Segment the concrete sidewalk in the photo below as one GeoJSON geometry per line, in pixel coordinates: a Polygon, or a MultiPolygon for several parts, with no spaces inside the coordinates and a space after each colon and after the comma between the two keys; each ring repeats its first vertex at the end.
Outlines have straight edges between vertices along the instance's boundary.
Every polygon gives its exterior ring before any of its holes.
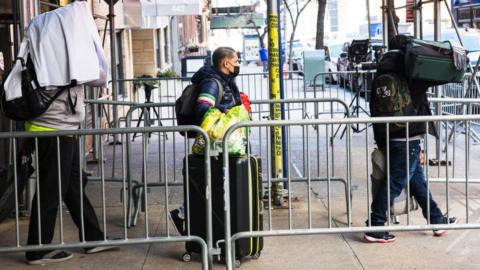
{"type": "MultiPolygon", "coordinates": [[[[242,261],[241,269],[417,269],[477,269],[480,261],[477,251],[480,246],[480,235],[474,230],[470,231],[450,231],[448,235],[440,238],[433,237],[432,231],[396,233],[397,242],[389,244],[368,244],[363,241],[362,234],[354,234],[265,238],[265,247],[259,260],[247,259],[242,261]]],[[[194,256],[192,262],[185,263],[179,260],[184,252],[184,245],[181,243],[125,246],[113,251],[90,255],[83,254],[81,250],[73,250],[75,258],[66,262],[42,266],[27,266],[24,261],[23,253],[12,253],[2,254],[0,261],[3,269],[148,269],[200,269],[200,256],[194,256]]],[[[151,235],[165,235],[165,216],[162,203],[149,205],[151,235]]],[[[107,229],[109,235],[119,236],[123,234],[122,208],[116,204],[107,207],[108,219],[107,229]]],[[[307,203],[301,196],[298,201],[292,204],[293,228],[307,228],[307,203]]],[[[327,215],[325,199],[313,199],[312,204],[312,225],[317,228],[326,226],[327,215]]],[[[332,198],[333,206],[332,210],[335,226],[345,226],[346,217],[343,198],[332,198]]],[[[353,226],[361,226],[365,219],[364,206],[366,198],[355,198],[353,202],[353,226]]],[[[14,242],[14,222],[11,220],[0,225],[0,243],[14,242]]],[[[288,209],[272,210],[274,229],[288,227],[288,209]]],[[[64,213],[65,223],[66,242],[76,240],[77,232],[67,213],[64,213]]],[[[142,237],[144,230],[144,220],[142,216],[137,226],[128,230],[130,237],[142,237]]],[[[412,224],[422,224],[423,219],[418,211],[412,213],[412,224]]],[[[464,202],[454,199],[451,207],[453,213],[463,207],[464,202]]],[[[477,210],[480,205],[480,198],[470,200],[470,207],[477,210]]],[[[20,231],[27,232],[28,220],[22,219],[20,231]]],[[[470,222],[479,222],[479,213],[478,209],[470,218],[470,222]]],[[[223,269],[222,264],[216,263],[214,269],[223,269]]],[[[171,198],[179,197],[181,191],[177,191],[171,198]]],[[[92,184],[89,189],[93,189],[99,184],[92,184]]],[[[27,235],[22,234],[23,241],[27,235]]],[[[101,209],[97,209],[97,213],[101,213],[101,209]]]]}

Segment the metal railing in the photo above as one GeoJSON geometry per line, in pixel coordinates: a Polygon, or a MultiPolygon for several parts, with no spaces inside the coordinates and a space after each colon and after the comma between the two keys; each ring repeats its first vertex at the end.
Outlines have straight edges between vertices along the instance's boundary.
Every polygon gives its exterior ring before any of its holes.
{"type": "MultiPolygon", "coordinates": [[[[164,141],[158,141],[158,153],[152,154],[149,150],[151,146],[147,142],[149,133],[164,134],[174,134],[182,131],[197,132],[208,143],[209,139],[207,134],[201,128],[194,126],[183,126],[179,127],[166,127],[107,129],[79,130],[48,132],[28,132],[0,133],[0,139],[7,139],[12,141],[14,156],[13,160],[15,195],[15,229],[11,235],[15,235],[15,239],[6,240],[0,244],[0,253],[7,252],[33,251],[72,248],[84,248],[102,246],[118,246],[138,244],[164,243],[171,242],[197,242],[202,249],[202,269],[211,269],[212,265],[211,251],[212,247],[212,202],[208,195],[205,199],[206,219],[206,239],[190,234],[190,223],[186,224],[186,235],[177,235],[172,232],[172,227],[169,221],[170,199],[169,193],[171,188],[167,179],[171,168],[170,159],[164,150],[166,146],[164,141]],[[128,141],[129,136],[134,133],[141,133],[140,153],[127,152],[127,144],[122,144],[122,154],[120,158],[121,167],[120,188],[122,197],[127,198],[127,191],[131,192],[132,183],[126,178],[137,168],[141,170],[143,189],[144,225],[143,230],[129,231],[129,215],[130,201],[123,200],[120,213],[114,214],[107,214],[108,202],[111,194],[108,190],[115,187],[106,184],[105,172],[110,164],[102,162],[98,165],[97,169],[89,172],[91,179],[99,178],[100,186],[89,187],[89,194],[96,193],[96,201],[100,200],[100,228],[103,233],[102,238],[87,242],[86,235],[86,228],[84,212],[86,205],[84,174],[86,173],[83,161],[84,136],[93,136],[116,135],[128,141]],[[58,239],[51,243],[42,242],[42,234],[39,234],[38,244],[27,245],[21,239],[25,238],[21,230],[19,215],[19,201],[22,191],[18,189],[21,174],[18,170],[18,142],[28,140],[34,148],[33,160],[37,173],[45,168],[39,168],[39,146],[45,145],[43,140],[49,138],[54,141],[56,152],[50,153],[57,158],[50,160],[55,164],[58,180],[57,189],[50,190],[48,194],[40,193],[40,187],[50,181],[56,181],[49,178],[44,174],[36,173],[32,180],[36,180],[32,186],[37,194],[36,209],[39,220],[46,217],[40,218],[40,211],[44,206],[40,201],[40,196],[58,197],[57,206],[59,210],[59,223],[60,227],[58,239]],[[80,179],[72,179],[68,181],[80,181],[80,188],[79,209],[68,209],[71,213],[76,212],[79,216],[77,225],[81,239],[77,241],[70,241],[65,237],[64,222],[64,192],[61,185],[65,181],[64,167],[68,168],[71,164],[61,158],[66,150],[62,148],[60,142],[66,138],[70,139],[79,138],[78,146],[74,146],[74,153],[78,153],[79,167],[71,170],[78,170],[80,179]],[[147,183],[156,181],[165,183],[163,193],[159,197],[162,203],[154,206],[147,195],[147,183]],[[156,222],[164,224],[163,230],[159,228],[152,230],[152,220],[149,211],[155,208],[163,210],[163,216],[155,217],[156,222]],[[127,155],[135,155],[135,163],[127,162],[127,155]],[[150,167],[154,161],[158,162],[158,168],[152,170],[150,167]],[[122,218],[120,231],[118,227],[118,217],[122,218]],[[41,174],[46,178],[40,179],[41,174]]],[[[211,184],[210,159],[205,157],[205,178],[206,184],[204,194],[211,194],[211,184]]],[[[105,140],[99,139],[99,150],[101,159],[111,153],[109,147],[104,144],[105,140]]],[[[186,157],[189,152],[189,140],[183,139],[183,153],[186,157]]],[[[38,231],[41,232],[41,226],[47,226],[43,221],[38,224],[38,231]]],[[[190,205],[187,198],[185,205],[188,214],[190,205]]],[[[204,152],[205,156],[210,157],[208,146],[204,152]]],[[[189,190],[188,182],[184,189],[187,195],[189,190]]],[[[185,177],[189,178],[187,170],[185,177]]]]}
{"type": "MultiPolygon", "coordinates": [[[[309,98],[305,99],[281,100],[277,101],[273,100],[260,100],[252,101],[252,118],[260,120],[269,118],[269,110],[265,108],[272,104],[279,103],[285,105],[285,119],[305,119],[307,116],[307,109],[320,106],[320,104],[328,104],[330,109],[335,105],[343,107],[345,116],[349,114],[348,106],[342,101],[338,99],[309,98]],[[303,107],[302,111],[290,110],[291,107],[303,107]]],[[[130,172],[130,166],[127,166],[128,194],[128,202],[132,201],[134,206],[131,213],[129,208],[129,226],[135,226],[140,209],[141,202],[143,199],[141,191],[145,188],[143,181],[133,176],[130,172]]],[[[149,103],[147,104],[137,104],[130,106],[126,116],[126,127],[131,127],[133,122],[133,116],[136,110],[142,110],[146,116],[143,120],[143,125],[149,125],[151,120],[148,116],[148,108],[152,109],[156,108],[160,111],[168,110],[172,109],[173,103],[149,103]]],[[[179,134],[172,134],[169,138],[165,137],[159,138],[171,151],[171,157],[173,161],[173,167],[177,166],[176,159],[178,146],[177,142],[179,134]]],[[[115,162],[115,157],[117,153],[115,145],[113,149],[112,177],[109,181],[120,181],[113,176],[116,166],[115,162]]],[[[126,144],[127,158],[127,162],[130,162],[132,140],[121,141],[126,144]]],[[[179,178],[175,173],[170,179],[169,185],[173,186],[177,185],[182,186],[183,182],[177,181],[179,178]]],[[[254,143],[255,147],[258,147],[258,152],[262,155],[267,153],[265,146],[254,143]]],[[[165,185],[165,181],[164,182],[148,183],[146,188],[155,187],[161,187],[165,185]]],[[[345,187],[345,197],[347,194],[347,188],[345,179],[339,177],[332,180],[342,183],[345,187]]],[[[175,124],[174,118],[167,120],[167,124],[175,124]]],[[[92,102],[92,104],[105,104],[105,101],[92,102]]],[[[258,135],[261,139],[265,134],[260,131],[258,135]]],[[[330,118],[335,117],[332,111],[330,118]]],[[[325,181],[325,179],[319,179],[315,181],[325,181]]],[[[131,137],[135,138],[135,131],[131,137]]],[[[331,140],[333,148],[333,136],[331,140]]],[[[320,131],[316,131],[317,135],[320,131]]],[[[334,151],[331,155],[334,156],[334,151]]]]}
{"type": "MultiPolygon", "coordinates": [[[[411,231],[457,229],[480,229],[479,222],[471,223],[469,218],[471,214],[469,208],[470,194],[472,193],[471,180],[479,173],[470,169],[470,161],[477,152],[473,152],[469,133],[472,129],[471,122],[480,120],[480,115],[463,116],[437,116],[409,117],[330,119],[325,119],[290,121],[259,121],[239,123],[231,127],[226,133],[224,138],[223,153],[225,216],[225,233],[227,264],[227,269],[233,269],[235,254],[235,241],[243,238],[325,234],[381,232],[382,231],[411,231]],[[394,225],[390,219],[386,220],[387,225],[381,226],[373,226],[368,217],[372,210],[371,205],[372,199],[370,177],[370,153],[373,146],[370,128],[360,138],[358,134],[352,138],[352,126],[359,124],[367,126],[373,124],[386,126],[386,132],[400,123],[406,128],[405,132],[409,135],[409,127],[413,127],[414,123],[422,123],[425,127],[425,134],[429,133],[429,123],[447,122],[460,122],[465,122],[466,133],[463,137],[463,149],[457,149],[457,158],[463,156],[464,174],[463,182],[464,190],[457,198],[465,208],[459,211],[459,203],[453,208],[450,184],[452,179],[447,165],[445,174],[444,189],[439,186],[432,187],[430,183],[432,171],[427,161],[424,166],[427,195],[426,217],[427,225],[414,223],[410,209],[410,200],[407,201],[406,225],[394,225]],[[291,194],[288,195],[288,216],[279,218],[277,213],[278,223],[282,220],[287,220],[287,226],[279,224],[276,229],[273,225],[274,217],[272,213],[270,188],[267,197],[268,211],[266,218],[267,224],[262,231],[255,231],[231,232],[230,219],[231,211],[229,190],[230,186],[228,142],[231,134],[236,130],[242,128],[263,128],[268,133],[273,126],[281,126],[287,129],[287,139],[290,145],[298,136],[306,136],[306,140],[313,140],[308,144],[309,148],[291,149],[286,158],[288,164],[302,161],[308,168],[306,175],[307,225],[295,227],[292,219],[293,211],[291,194]],[[341,152],[337,149],[337,160],[341,159],[346,165],[342,173],[347,179],[349,195],[355,191],[353,183],[358,187],[362,182],[364,186],[356,191],[358,197],[362,195],[363,204],[367,206],[360,220],[352,220],[351,212],[352,206],[352,196],[347,196],[347,221],[344,227],[334,228],[339,223],[334,222],[332,202],[333,196],[331,187],[332,175],[332,160],[328,154],[332,151],[329,140],[331,127],[337,125],[346,125],[347,131],[346,135],[345,150],[341,152]],[[313,180],[318,177],[323,177],[327,179],[325,208],[328,214],[315,217],[316,222],[320,218],[326,222],[326,226],[315,226],[313,222],[312,190],[313,180]],[[446,218],[453,217],[452,211],[461,216],[460,211],[464,211],[461,224],[432,224],[433,220],[430,220],[430,193],[435,191],[435,197],[444,200],[439,206],[446,209],[446,218]],[[314,127],[318,130],[323,130],[321,140],[315,141],[315,136],[300,135],[300,130],[308,130],[304,134],[308,134],[314,127]],[[315,155],[311,148],[320,148],[324,149],[322,162],[318,164],[315,155]],[[319,164],[322,168],[322,174],[318,175],[312,172],[312,167],[319,164]],[[298,151],[306,153],[306,159],[300,161],[298,151]],[[354,226],[352,222],[363,224],[366,219],[370,221],[366,225],[354,226]],[[358,170],[352,168],[363,168],[358,170]]],[[[286,179],[275,179],[271,177],[271,158],[267,155],[261,157],[267,165],[266,176],[269,188],[273,181],[287,181],[291,183],[298,179],[305,179],[302,175],[289,174],[286,179]]],[[[390,156],[386,150],[386,172],[390,171],[390,164],[391,158],[406,159],[406,172],[410,172],[410,166],[418,166],[410,163],[412,157],[390,156]]],[[[434,138],[430,136],[425,136],[423,146],[426,161],[432,151],[434,138]]],[[[406,153],[410,153],[409,148],[411,142],[419,138],[407,136],[408,139],[404,140],[406,153]]],[[[270,136],[266,136],[265,140],[257,143],[271,146],[270,136]]],[[[405,188],[408,195],[412,187],[410,181],[406,181],[405,188]]],[[[460,148],[458,144],[453,146],[446,140],[446,149],[460,148]]],[[[387,173],[386,190],[390,190],[390,173],[387,173]]],[[[387,204],[387,218],[391,213],[391,205],[387,204]]],[[[387,150],[391,141],[387,134],[387,150]]],[[[248,153],[255,153],[251,147],[248,153]]],[[[447,161],[453,157],[447,155],[447,161]]],[[[391,200],[389,192],[387,201],[391,200]]],[[[254,131],[249,138],[253,137],[254,131]]]]}
{"type": "Polygon", "coordinates": [[[348,104],[352,115],[358,116],[361,114],[368,114],[369,110],[368,103],[371,93],[372,82],[376,71],[374,70],[359,70],[357,71],[348,71],[326,72],[319,73],[314,76],[312,85],[305,88],[306,92],[308,93],[312,91],[313,97],[332,98],[337,98],[341,99],[348,104]],[[327,77],[330,77],[333,76],[337,77],[336,84],[330,84],[325,82],[327,77]]]}
{"type": "MultiPolygon", "coordinates": [[[[181,93],[187,85],[191,84],[191,77],[159,77],[157,78],[145,78],[123,79],[117,80],[121,94],[119,101],[125,101],[130,100],[138,103],[146,101],[146,96],[143,88],[142,83],[154,83],[156,88],[153,89],[150,101],[159,103],[166,102],[173,102],[179,97],[181,93]]],[[[268,85],[268,73],[259,72],[257,73],[243,73],[238,75],[235,80],[239,90],[247,94],[253,100],[262,100],[269,99],[270,95],[268,85]]],[[[290,72],[284,72],[284,87],[285,99],[292,99],[305,98],[303,90],[303,78],[300,72],[292,71],[290,72]]]]}
{"type": "MultiPolygon", "coordinates": [[[[228,130],[225,136],[225,143],[236,129],[243,128],[263,130],[262,136],[260,132],[250,132],[247,139],[252,142],[248,147],[248,152],[258,154],[261,145],[267,149],[260,153],[263,164],[267,164],[263,184],[269,188],[274,181],[287,181],[294,192],[299,196],[298,187],[305,186],[306,208],[307,208],[306,225],[302,225],[293,215],[294,211],[292,193],[288,193],[287,225],[277,225],[284,216],[277,220],[272,213],[271,189],[267,188],[265,203],[268,205],[267,224],[264,231],[237,232],[232,235],[229,224],[230,208],[225,207],[227,264],[230,268],[235,255],[234,244],[238,239],[252,237],[370,232],[451,229],[480,229],[479,224],[469,222],[470,213],[468,209],[469,197],[475,188],[471,186],[478,173],[470,169],[470,161],[475,155],[470,134],[474,129],[470,123],[480,120],[480,115],[471,116],[445,116],[394,118],[330,119],[326,118],[309,120],[259,121],[236,124],[228,130]],[[405,122],[407,131],[410,124],[418,122],[429,122],[450,124],[464,122],[465,132],[456,135],[457,139],[451,143],[447,139],[445,142],[448,153],[455,149],[453,156],[447,155],[447,161],[457,158],[459,164],[465,164],[464,177],[453,176],[448,165],[443,174],[445,189],[438,183],[430,190],[446,200],[441,206],[445,206],[447,215],[451,217],[452,201],[450,183],[464,183],[464,197],[456,198],[465,202],[465,214],[462,220],[467,224],[455,225],[433,225],[427,218],[427,225],[420,225],[412,222],[413,213],[407,212],[407,225],[394,225],[388,220],[387,226],[353,226],[363,222],[370,211],[370,204],[372,200],[370,181],[370,151],[373,147],[371,128],[361,135],[353,136],[352,125],[366,125],[386,123],[389,127],[399,122],[405,122]],[[283,178],[271,178],[271,142],[270,131],[272,126],[281,126],[286,128],[285,136],[288,147],[286,158],[289,165],[289,174],[283,178]],[[346,185],[346,217],[345,227],[336,228],[340,222],[336,217],[339,213],[333,206],[337,191],[330,183],[337,178],[344,178],[346,185]],[[364,217],[359,220],[353,216],[353,193],[367,205],[364,217]],[[346,127],[346,140],[332,142],[331,138],[335,127],[342,125],[346,127]],[[325,200],[326,215],[315,216],[316,207],[314,198],[325,200]],[[314,190],[326,185],[324,197],[314,190]],[[326,221],[326,226],[318,226],[319,219],[326,221]]],[[[121,206],[122,210],[123,223],[121,240],[106,240],[108,224],[106,210],[107,190],[105,173],[112,162],[101,163],[91,178],[98,177],[101,185],[100,191],[104,239],[100,241],[91,241],[69,242],[64,240],[63,219],[60,214],[60,241],[54,244],[27,246],[21,243],[17,198],[16,209],[15,230],[16,240],[11,245],[0,247],[0,252],[9,252],[58,248],[65,248],[176,242],[195,241],[204,247],[203,262],[204,270],[211,266],[212,256],[216,253],[211,237],[205,242],[202,238],[190,235],[184,236],[175,236],[171,234],[168,220],[170,188],[175,188],[168,180],[179,170],[171,163],[179,158],[170,154],[180,150],[168,150],[167,138],[174,138],[180,130],[193,130],[207,136],[199,127],[157,127],[153,128],[140,128],[85,130],[56,132],[0,134],[0,138],[11,139],[15,148],[20,138],[72,136],[98,136],[113,134],[118,135],[124,143],[129,141],[134,132],[142,133],[141,140],[133,143],[129,151],[128,143],[122,144],[121,159],[121,187],[123,198],[127,198],[131,191],[144,201],[136,204],[144,208],[144,237],[135,237],[136,233],[129,232],[127,228],[131,225],[128,220],[129,200],[124,200],[121,206]],[[149,208],[153,207],[149,201],[148,190],[151,183],[162,183],[164,203],[158,207],[165,208],[165,235],[151,232],[149,226],[149,208]],[[152,173],[159,178],[150,178],[152,163],[159,170],[152,173]],[[156,134],[158,139],[149,143],[149,133],[156,134]],[[128,182],[136,177],[139,179],[136,191],[134,182],[128,182]],[[151,156],[149,149],[154,149],[159,158],[151,156]],[[132,146],[140,146],[140,152],[135,152],[132,146]]],[[[224,200],[229,205],[229,183],[227,142],[224,146],[225,191],[224,200]]],[[[106,150],[105,140],[100,139],[99,153],[101,160],[113,152],[113,146],[106,150]]],[[[433,137],[426,136],[424,146],[426,161],[433,147],[433,137]]],[[[426,163],[425,167],[427,184],[436,182],[431,175],[436,171],[426,163]]],[[[189,140],[183,139],[175,142],[183,145],[184,156],[188,154],[189,140]]],[[[130,116],[134,110],[148,106],[142,104],[137,107],[131,106],[126,122],[131,122],[130,116]]],[[[265,106],[276,101],[256,101],[255,104],[265,106]]],[[[302,103],[315,102],[319,103],[319,99],[302,99],[302,103]]],[[[284,101],[284,106],[298,101],[284,101]]],[[[208,159],[205,159],[205,168],[209,168],[208,159]]],[[[210,213],[206,219],[211,223],[212,218],[210,213]]],[[[449,102],[451,99],[431,100],[449,102]]],[[[211,210],[211,204],[206,204],[207,209],[211,210]]],[[[387,156],[387,168],[391,165],[387,156]]],[[[60,212],[62,208],[60,197],[59,202],[60,212]]],[[[474,100],[463,100],[467,104],[474,100]]],[[[336,101],[332,99],[325,102],[331,103],[336,101]]],[[[348,110],[345,103],[340,102],[344,107],[348,110]]],[[[187,184],[185,188],[187,193],[189,189],[187,184]]],[[[427,134],[429,126],[425,125],[427,134]]],[[[186,204],[188,209],[189,203],[187,198],[186,204]]]]}

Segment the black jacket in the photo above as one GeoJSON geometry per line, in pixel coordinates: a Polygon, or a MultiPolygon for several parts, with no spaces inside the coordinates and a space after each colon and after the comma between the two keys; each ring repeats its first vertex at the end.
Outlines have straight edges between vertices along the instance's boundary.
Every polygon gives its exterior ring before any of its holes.
{"type": "Polygon", "coordinates": [[[200,125],[207,110],[213,105],[223,113],[228,110],[237,105],[241,105],[240,93],[233,77],[224,74],[212,66],[204,66],[197,71],[193,76],[191,80],[192,83],[197,85],[198,89],[199,95],[207,96],[208,100],[204,99],[197,99],[195,106],[196,123],[200,125]],[[216,102],[219,95],[219,90],[218,85],[215,79],[221,82],[223,86],[223,97],[220,102],[216,102]],[[215,102],[219,104],[215,106],[215,102]]]}

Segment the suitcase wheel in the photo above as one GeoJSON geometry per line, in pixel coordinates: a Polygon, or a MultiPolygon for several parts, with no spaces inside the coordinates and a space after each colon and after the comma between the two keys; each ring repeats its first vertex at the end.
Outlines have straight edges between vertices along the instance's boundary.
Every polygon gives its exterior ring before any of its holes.
{"type": "Polygon", "coordinates": [[[234,265],[235,268],[239,268],[241,265],[241,261],[238,259],[236,259],[234,265]]]}
{"type": "Polygon", "coordinates": [[[184,253],[182,256],[182,261],[186,262],[190,262],[191,260],[191,254],[187,252],[188,253],[184,253]]]}
{"type": "Polygon", "coordinates": [[[260,258],[261,254],[261,252],[260,252],[253,254],[252,259],[255,259],[256,260],[260,258]]]}

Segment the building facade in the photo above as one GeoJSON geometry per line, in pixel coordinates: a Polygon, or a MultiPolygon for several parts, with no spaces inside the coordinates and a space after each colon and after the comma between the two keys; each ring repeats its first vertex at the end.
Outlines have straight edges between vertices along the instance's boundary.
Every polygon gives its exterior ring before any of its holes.
{"type": "MultiPolygon", "coordinates": [[[[181,75],[181,58],[193,54],[200,54],[206,51],[205,47],[208,42],[209,30],[208,16],[209,12],[209,0],[187,0],[194,6],[199,7],[195,15],[174,15],[143,14],[139,15],[140,24],[131,23],[132,4],[137,7],[147,2],[138,0],[127,0],[117,1],[114,6],[115,42],[115,52],[111,55],[110,44],[109,6],[105,0],[86,0],[95,20],[107,59],[110,65],[113,56],[117,79],[132,79],[139,76],[148,75],[155,77],[160,73],[173,69],[177,75],[181,75]],[[195,44],[200,48],[199,52],[193,53],[186,49],[190,44],[195,44]]],[[[68,4],[73,0],[1,0],[0,8],[0,83],[6,73],[11,67],[24,29],[35,15],[50,11],[68,4]]],[[[11,147],[8,141],[0,141],[0,171],[6,167],[11,147]]],[[[17,129],[16,124],[0,115],[0,132],[9,132],[17,129]]],[[[132,84],[116,83],[118,96],[128,100],[132,84]]],[[[92,96],[104,95],[107,91],[103,90],[92,96]]],[[[162,2],[153,1],[148,3],[158,4],[162,2]]]]}

